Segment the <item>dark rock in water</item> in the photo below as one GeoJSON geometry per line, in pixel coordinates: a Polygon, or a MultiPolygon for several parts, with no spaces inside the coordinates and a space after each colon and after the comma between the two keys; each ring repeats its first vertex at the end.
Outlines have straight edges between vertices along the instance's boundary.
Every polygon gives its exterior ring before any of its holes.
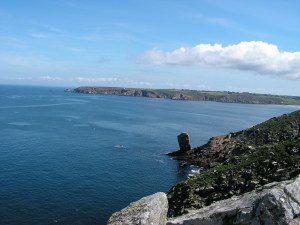
{"type": "Polygon", "coordinates": [[[185,133],[180,133],[182,134],[178,135],[178,142],[180,149],[181,152],[186,152],[190,150],[191,150],[191,148],[189,136],[188,134],[184,132],[185,133]]]}

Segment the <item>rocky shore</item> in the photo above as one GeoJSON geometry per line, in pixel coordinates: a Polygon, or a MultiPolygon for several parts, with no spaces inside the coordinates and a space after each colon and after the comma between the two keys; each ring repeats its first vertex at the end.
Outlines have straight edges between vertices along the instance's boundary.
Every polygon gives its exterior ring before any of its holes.
{"type": "Polygon", "coordinates": [[[300,173],[300,110],[292,113],[266,121],[249,129],[212,138],[204,145],[196,148],[190,149],[186,135],[180,136],[179,140],[183,143],[179,151],[167,154],[175,159],[183,161],[203,168],[203,172],[199,175],[188,179],[174,186],[167,194],[168,203],[167,224],[240,224],[300,224],[298,218],[300,214],[300,178],[297,178],[300,173]]]}

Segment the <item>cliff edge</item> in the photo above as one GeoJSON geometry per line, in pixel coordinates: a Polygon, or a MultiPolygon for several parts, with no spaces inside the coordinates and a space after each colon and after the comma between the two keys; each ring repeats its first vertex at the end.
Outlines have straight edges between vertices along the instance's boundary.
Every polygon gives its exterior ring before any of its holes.
{"type": "Polygon", "coordinates": [[[176,185],[168,192],[169,208],[168,216],[172,217],[181,215],[192,209],[198,209],[209,205],[217,201],[229,198],[234,195],[239,195],[253,190],[271,182],[278,182],[295,178],[300,172],[300,110],[292,113],[277,117],[255,126],[249,129],[212,138],[204,145],[185,152],[180,151],[168,154],[175,159],[183,160],[191,164],[202,167],[204,170],[200,175],[193,177],[176,185]]]}
{"type": "Polygon", "coordinates": [[[167,193],[168,203],[168,224],[204,225],[221,224],[227,225],[232,224],[275,224],[299,224],[300,208],[300,166],[300,110],[274,118],[248,129],[212,138],[204,145],[196,148],[181,150],[167,154],[175,159],[183,161],[203,168],[203,172],[176,185],[167,193]]]}

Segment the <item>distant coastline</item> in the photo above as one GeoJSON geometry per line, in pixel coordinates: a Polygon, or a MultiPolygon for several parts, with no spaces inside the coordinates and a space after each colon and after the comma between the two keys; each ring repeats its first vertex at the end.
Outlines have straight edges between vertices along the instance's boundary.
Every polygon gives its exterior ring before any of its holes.
{"type": "Polygon", "coordinates": [[[240,92],[218,91],[202,91],[198,90],[176,89],[151,89],[133,88],[111,87],[104,87],[82,86],[84,87],[79,87],[72,90],[66,88],[66,91],[72,91],[76,93],[89,94],[115,95],[122,96],[142,97],[155,98],[161,98],[175,100],[205,101],[211,101],[227,103],[257,104],[268,104],[283,105],[300,106],[300,97],[296,96],[287,96],[264,94],[258,94],[245,92],[239,93],[240,92]]]}

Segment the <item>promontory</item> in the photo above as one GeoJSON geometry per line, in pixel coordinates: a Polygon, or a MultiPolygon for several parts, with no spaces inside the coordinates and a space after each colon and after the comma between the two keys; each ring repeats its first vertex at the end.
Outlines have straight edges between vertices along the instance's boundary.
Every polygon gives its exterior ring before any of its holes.
{"type": "Polygon", "coordinates": [[[179,183],[170,189],[168,193],[158,193],[144,198],[130,205],[121,211],[113,214],[108,223],[110,225],[139,224],[144,225],[148,224],[171,225],[293,225],[300,225],[300,111],[272,118],[267,121],[247,129],[240,131],[213,137],[204,145],[192,149],[188,144],[189,140],[186,133],[179,135],[178,140],[183,143],[178,151],[167,154],[174,159],[197,166],[203,170],[200,174],[179,183]]]}
{"type": "Polygon", "coordinates": [[[125,96],[142,97],[155,98],[159,98],[177,100],[205,101],[211,101],[229,103],[259,104],[265,104],[288,105],[300,105],[300,97],[294,96],[287,96],[264,94],[257,94],[246,92],[238,93],[240,92],[218,91],[202,91],[198,90],[178,89],[153,89],[133,88],[111,87],[99,87],[86,86],[82,87],[78,87],[73,90],[75,93],[90,94],[112,95],[125,96]]]}

